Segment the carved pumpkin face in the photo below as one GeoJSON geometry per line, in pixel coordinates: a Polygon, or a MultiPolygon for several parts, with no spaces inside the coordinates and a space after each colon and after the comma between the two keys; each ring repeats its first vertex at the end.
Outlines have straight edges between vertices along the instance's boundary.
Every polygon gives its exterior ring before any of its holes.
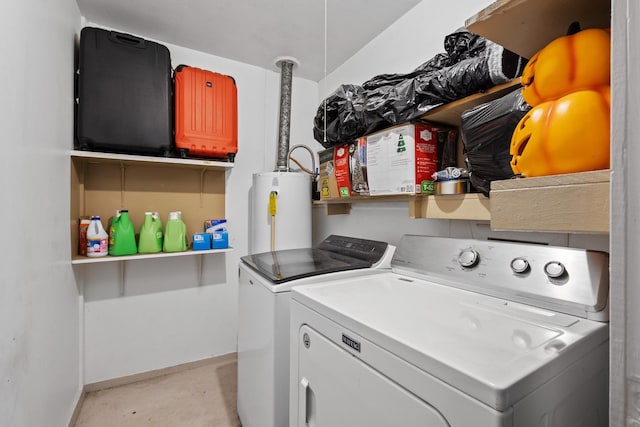
{"type": "Polygon", "coordinates": [[[587,29],[571,35],[557,38],[537,53],[530,59],[523,72],[521,80],[524,87],[523,96],[526,102],[531,106],[535,106],[543,102],[557,99],[568,93],[580,90],[592,89],[602,86],[610,86],[610,31],[606,29],[587,29]]]}
{"type": "Polygon", "coordinates": [[[610,156],[610,91],[608,86],[597,89],[574,92],[554,101],[545,102],[531,109],[519,122],[513,134],[510,147],[510,152],[512,156],[511,165],[514,173],[529,177],[579,172],[609,168],[610,156]]]}

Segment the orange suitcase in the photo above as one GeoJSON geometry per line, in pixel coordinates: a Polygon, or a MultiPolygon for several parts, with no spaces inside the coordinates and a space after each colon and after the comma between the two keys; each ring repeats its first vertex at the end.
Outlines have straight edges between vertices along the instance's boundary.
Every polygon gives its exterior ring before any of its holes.
{"type": "Polygon", "coordinates": [[[175,145],[181,157],[189,156],[226,159],[233,162],[237,151],[237,90],[235,82],[232,77],[197,68],[184,65],[179,65],[175,71],[175,145]]]}

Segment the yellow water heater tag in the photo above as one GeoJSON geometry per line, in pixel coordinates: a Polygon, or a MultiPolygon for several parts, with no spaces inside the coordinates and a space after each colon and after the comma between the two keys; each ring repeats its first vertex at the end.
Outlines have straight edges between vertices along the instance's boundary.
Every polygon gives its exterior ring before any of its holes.
{"type": "Polygon", "coordinates": [[[277,197],[277,193],[276,191],[272,191],[269,196],[269,215],[271,216],[275,216],[277,210],[276,205],[277,197]]]}

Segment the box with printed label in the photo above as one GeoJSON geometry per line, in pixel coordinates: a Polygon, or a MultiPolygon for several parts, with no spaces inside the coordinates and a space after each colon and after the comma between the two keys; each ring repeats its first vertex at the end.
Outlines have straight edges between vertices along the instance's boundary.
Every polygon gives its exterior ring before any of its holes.
{"type": "Polygon", "coordinates": [[[211,249],[211,234],[207,233],[197,233],[193,235],[193,251],[203,250],[207,250],[211,249]]]}
{"type": "Polygon", "coordinates": [[[359,194],[369,194],[369,190],[367,176],[366,151],[366,137],[360,137],[356,142],[349,145],[349,168],[351,187],[352,192],[359,194]]]}
{"type": "Polygon", "coordinates": [[[228,240],[228,233],[225,231],[220,231],[222,232],[217,232],[211,233],[212,241],[212,249],[225,249],[229,247],[228,240]]]}
{"type": "Polygon", "coordinates": [[[437,171],[438,165],[438,127],[416,123],[391,128],[371,135],[367,137],[367,175],[369,186],[369,192],[372,196],[402,194],[433,194],[433,173],[437,171]]]}
{"type": "Polygon", "coordinates": [[[437,170],[438,148],[438,127],[421,124],[409,124],[388,129],[368,136],[366,152],[368,181],[370,195],[419,194],[434,194],[433,175],[437,170]]]}
{"type": "Polygon", "coordinates": [[[351,197],[351,189],[349,169],[349,152],[348,145],[343,145],[334,147],[334,155],[335,171],[336,183],[338,190],[339,198],[347,198],[351,197]]]}
{"type": "Polygon", "coordinates": [[[318,151],[319,165],[319,186],[321,199],[339,198],[338,188],[335,173],[334,148],[330,148],[319,152],[318,151]]]}
{"type": "Polygon", "coordinates": [[[204,231],[208,233],[211,233],[223,231],[228,231],[227,228],[227,220],[225,219],[211,219],[209,220],[205,220],[204,227],[204,231]]]}

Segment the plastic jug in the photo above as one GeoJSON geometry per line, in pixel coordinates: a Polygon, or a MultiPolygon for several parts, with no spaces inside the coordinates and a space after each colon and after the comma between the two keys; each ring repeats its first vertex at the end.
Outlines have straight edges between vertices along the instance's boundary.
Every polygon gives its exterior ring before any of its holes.
{"type": "Polygon", "coordinates": [[[173,212],[170,212],[168,221],[166,225],[163,246],[163,252],[175,252],[186,251],[188,246],[187,243],[187,239],[186,226],[182,220],[180,211],[173,212]]]}
{"type": "Polygon", "coordinates": [[[109,255],[119,256],[137,254],[137,248],[134,227],[129,218],[128,210],[118,210],[112,221],[109,233],[109,247],[108,251],[109,255]]]}
{"type": "Polygon", "coordinates": [[[89,257],[100,257],[108,255],[108,234],[104,229],[99,216],[93,216],[86,231],[87,250],[85,254],[89,257]]]}
{"type": "Polygon", "coordinates": [[[158,212],[145,212],[144,221],[140,229],[139,237],[138,252],[141,253],[157,253],[162,251],[163,245],[163,232],[162,223],[158,212]]]}

